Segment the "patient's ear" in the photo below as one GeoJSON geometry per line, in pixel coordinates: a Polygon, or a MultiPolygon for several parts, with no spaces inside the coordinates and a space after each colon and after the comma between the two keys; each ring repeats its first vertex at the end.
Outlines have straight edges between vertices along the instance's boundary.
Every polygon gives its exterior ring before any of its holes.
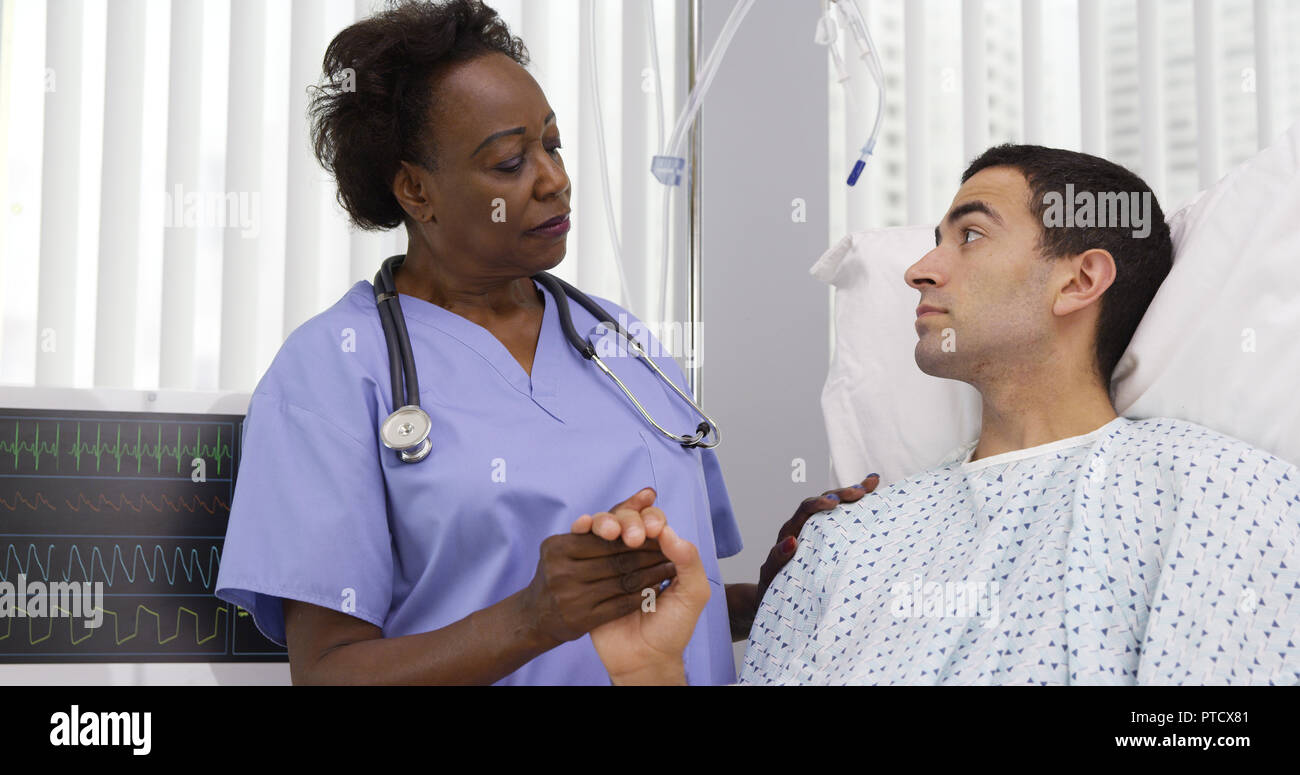
{"type": "Polygon", "coordinates": [[[1115,261],[1107,250],[1092,249],[1067,259],[1057,260],[1065,273],[1053,307],[1054,314],[1065,316],[1097,302],[1101,296],[1114,282],[1116,275],[1115,261]]]}

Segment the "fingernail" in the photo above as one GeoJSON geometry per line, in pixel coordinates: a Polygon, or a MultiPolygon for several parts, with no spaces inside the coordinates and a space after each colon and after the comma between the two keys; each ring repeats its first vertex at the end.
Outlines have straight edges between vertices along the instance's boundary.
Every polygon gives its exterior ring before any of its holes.
{"type": "Polygon", "coordinates": [[[781,549],[784,554],[790,554],[795,550],[796,540],[794,537],[788,537],[781,543],[781,549]]]}

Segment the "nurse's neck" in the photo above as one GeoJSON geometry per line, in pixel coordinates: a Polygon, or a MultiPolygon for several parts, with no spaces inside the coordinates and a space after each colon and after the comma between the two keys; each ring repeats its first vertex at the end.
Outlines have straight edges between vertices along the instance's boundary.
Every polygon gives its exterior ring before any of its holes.
{"type": "Polygon", "coordinates": [[[469,256],[461,259],[434,257],[424,244],[413,240],[409,243],[406,258],[393,279],[399,293],[428,301],[491,330],[502,324],[523,319],[538,320],[544,301],[529,276],[511,276],[509,272],[486,272],[482,264],[469,256]]]}
{"type": "Polygon", "coordinates": [[[1090,433],[1118,417],[1107,391],[1094,373],[1084,369],[1073,370],[1060,368],[1060,363],[1038,363],[1036,368],[1008,370],[997,378],[987,379],[976,385],[982,396],[982,424],[979,441],[972,455],[972,461],[1090,433]]]}

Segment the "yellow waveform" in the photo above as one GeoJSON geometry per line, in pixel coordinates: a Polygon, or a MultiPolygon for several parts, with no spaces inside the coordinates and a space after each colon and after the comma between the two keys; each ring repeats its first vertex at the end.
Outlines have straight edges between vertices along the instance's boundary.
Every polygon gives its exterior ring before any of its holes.
{"type": "MultiPolygon", "coordinates": [[[[138,636],[141,614],[149,614],[155,618],[158,634],[158,645],[165,645],[180,636],[181,616],[187,613],[194,618],[196,641],[196,645],[201,645],[217,637],[219,630],[219,618],[228,613],[228,607],[220,604],[214,612],[212,634],[205,637],[199,637],[199,613],[184,606],[178,606],[175,631],[170,637],[162,638],[161,615],[143,604],[137,604],[134,621],[135,629],[130,635],[122,637],[120,616],[117,612],[106,608],[91,609],[90,614],[94,614],[95,610],[102,610],[104,614],[114,617],[115,645],[122,645],[138,636]]],[[[53,637],[53,622],[65,618],[51,615],[27,619],[29,634],[29,645],[36,645],[53,637]],[[48,632],[37,638],[35,625],[39,621],[49,622],[48,632]]],[[[86,619],[83,611],[83,617],[69,618],[69,634],[71,645],[77,645],[94,636],[101,628],[86,628],[87,634],[77,639],[71,622],[86,619]]],[[[11,637],[14,617],[6,617],[4,632],[0,637],[0,641],[4,641],[11,637]]],[[[55,606],[56,610],[69,615],[73,612],[55,606]]]]}

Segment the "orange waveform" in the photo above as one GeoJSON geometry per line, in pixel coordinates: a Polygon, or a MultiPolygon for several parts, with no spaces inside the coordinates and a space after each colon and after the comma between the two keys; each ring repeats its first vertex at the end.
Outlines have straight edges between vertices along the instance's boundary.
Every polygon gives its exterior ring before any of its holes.
{"type": "MultiPolygon", "coordinates": [[[[164,493],[157,497],[163,505],[157,503],[147,495],[141,494],[135,499],[128,498],[122,493],[115,499],[111,499],[101,493],[94,500],[83,492],[78,493],[75,500],[64,499],[67,508],[78,513],[84,508],[97,513],[108,510],[117,513],[127,510],[140,513],[148,509],[161,514],[166,509],[177,513],[184,511],[193,514],[200,510],[213,515],[219,510],[228,514],[230,507],[221,497],[215,496],[206,500],[197,495],[175,499],[164,493]]],[[[0,508],[13,512],[24,506],[33,512],[42,504],[53,512],[58,509],[40,492],[35,493],[32,501],[16,490],[13,501],[0,496],[0,508]]]]}
{"type": "Polygon", "coordinates": [[[46,499],[42,493],[36,493],[35,498],[35,502],[30,501],[19,492],[15,492],[16,501],[12,502],[3,497],[0,497],[0,506],[9,511],[17,511],[20,506],[25,506],[30,510],[35,511],[42,502],[51,510],[55,510],[55,507],[46,499]]]}

